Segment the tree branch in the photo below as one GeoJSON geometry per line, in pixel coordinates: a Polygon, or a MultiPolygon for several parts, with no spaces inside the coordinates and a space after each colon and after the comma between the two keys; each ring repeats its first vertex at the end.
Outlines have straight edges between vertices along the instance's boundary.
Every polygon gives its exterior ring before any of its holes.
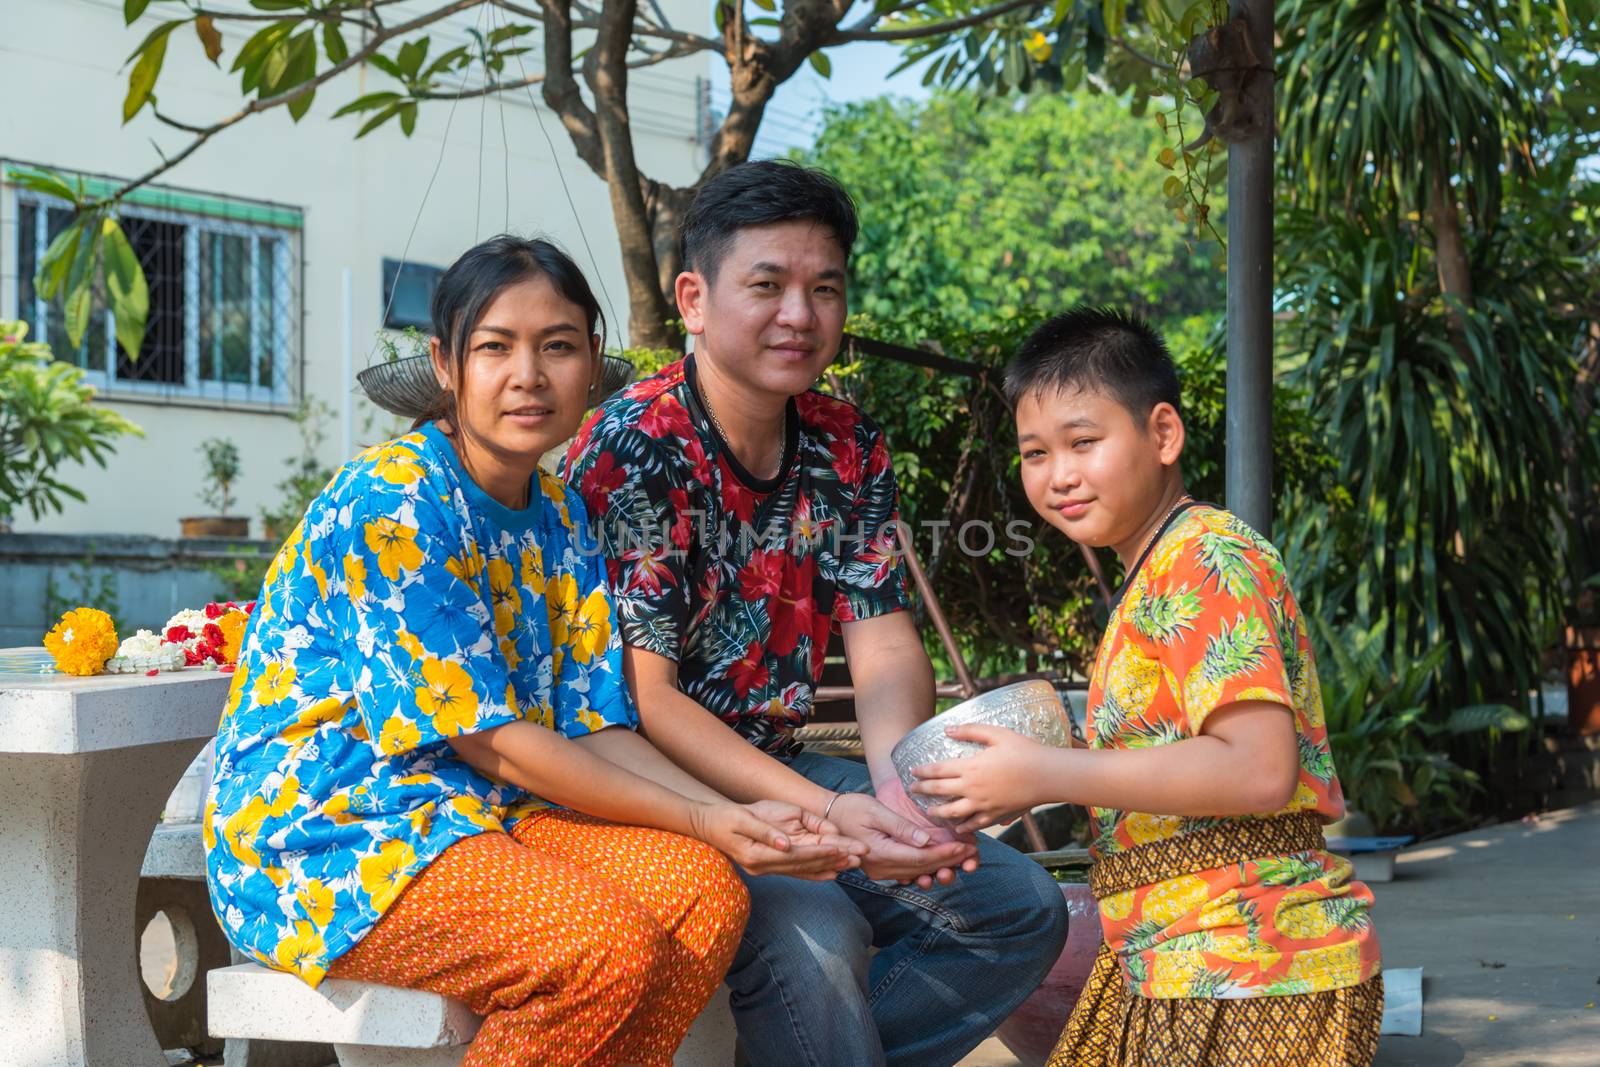
{"type": "Polygon", "coordinates": [[[191,155],[213,137],[250,116],[291,102],[365,61],[388,41],[477,5],[483,0],[455,0],[442,8],[377,34],[365,45],[342,62],[286,91],[275,96],[253,100],[237,112],[208,127],[199,128],[194,141],[174,156],[164,157],[162,163],[104,198],[86,204],[82,210],[87,211],[104,208],[169,171],[191,155]]]}
{"type": "Polygon", "coordinates": [[[835,30],[825,43],[830,45],[854,41],[893,41],[910,40],[938,36],[985,22],[1022,8],[1039,6],[1039,0],[1003,0],[1003,2],[961,18],[942,22],[887,30],[835,30]]]}
{"type": "Polygon", "coordinates": [[[1146,55],[1136,49],[1125,40],[1121,35],[1108,38],[1109,41],[1137,60],[1153,68],[1169,72],[1176,72],[1179,68],[1146,55]]]}
{"type": "Polygon", "coordinates": [[[573,27],[569,0],[540,0],[544,13],[545,77],[542,93],[544,101],[561,119],[579,157],[599,176],[605,176],[605,167],[594,114],[585,102],[573,73],[572,31],[573,27]]]}
{"type": "MultiPolygon", "coordinates": [[[[633,32],[635,36],[655,38],[693,47],[688,51],[679,51],[676,55],[687,55],[694,51],[716,51],[722,49],[722,43],[715,39],[656,25],[637,16],[634,21],[633,32]]],[[[543,22],[544,16],[540,13],[509,0],[489,0],[494,4],[511,14],[543,22]]],[[[571,20],[570,24],[573,29],[599,30],[600,22],[589,9],[581,9],[583,17],[571,20]]]]}

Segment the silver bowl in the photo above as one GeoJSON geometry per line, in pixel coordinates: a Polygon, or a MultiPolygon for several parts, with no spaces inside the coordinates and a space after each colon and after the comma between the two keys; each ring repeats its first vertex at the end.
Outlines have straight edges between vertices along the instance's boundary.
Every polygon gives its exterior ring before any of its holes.
{"type": "MultiPolygon", "coordinates": [[[[418,355],[372,365],[357,374],[357,380],[370,400],[383,409],[406,418],[418,419],[432,410],[441,393],[428,356],[418,355]]],[[[605,355],[595,406],[632,381],[637,368],[629,360],[605,355]]]]}
{"type": "Polygon", "coordinates": [[[936,762],[973,755],[984,748],[980,744],[952,739],[944,733],[948,727],[960,724],[984,724],[1004,727],[1044,744],[1063,748],[1071,746],[1071,724],[1067,712],[1053,686],[1048,681],[1030,680],[1009,685],[978,695],[936,715],[904,736],[891,751],[891,759],[908,794],[923,811],[950,801],[946,798],[925,796],[911,790],[917,780],[912,773],[913,768],[936,762]]]}

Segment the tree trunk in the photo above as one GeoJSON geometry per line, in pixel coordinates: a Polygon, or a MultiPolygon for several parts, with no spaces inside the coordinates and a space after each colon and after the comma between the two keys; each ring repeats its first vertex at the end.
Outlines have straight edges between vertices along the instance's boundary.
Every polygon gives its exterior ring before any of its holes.
{"type": "Polygon", "coordinates": [[[1429,214],[1434,237],[1437,273],[1441,292],[1458,300],[1463,307],[1451,309],[1449,316],[1453,341],[1459,349],[1466,353],[1464,309],[1472,307],[1472,287],[1470,265],[1463,235],[1460,210],[1442,165],[1437,160],[1431,169],[1429,199],[1429,214]]]}

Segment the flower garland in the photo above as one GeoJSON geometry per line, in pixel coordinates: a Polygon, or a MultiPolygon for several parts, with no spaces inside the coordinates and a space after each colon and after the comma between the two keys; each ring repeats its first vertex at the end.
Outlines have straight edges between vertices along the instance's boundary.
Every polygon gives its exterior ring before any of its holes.
{"type": "Polygon", "coordinates": [[[79,676],[89,676],[99,673],[119,647],[114,622],[106,612],[94,608],[80,607],[68,611],[44,637],[43,644],[51,654],[58,669],[64,673],[79,676]]]}
{"type": "Polygon", "coordinates": [[[97,608],[79,607],[68,611],[42,639],[61,673],[87,677],[106,671],[113,673],[142,673],[152,675],[193,665],[230,673],[237,664],[254,601],[241,605],[231,602],[207,604],[203,609],[184,609],[169,619],[159,635],[145,629],[119,643],[112,617],[97,608]]]}
{"type": "Polygon", "coordinates": [[[163,641],[183,649],[186,666],[198,666],[230,672],[237,663],[249,617],[255,608],[255,601],[242,605],[231,602],[207,604],[204,609],[185,609],[174,615],[163,628],[163,641]]]}

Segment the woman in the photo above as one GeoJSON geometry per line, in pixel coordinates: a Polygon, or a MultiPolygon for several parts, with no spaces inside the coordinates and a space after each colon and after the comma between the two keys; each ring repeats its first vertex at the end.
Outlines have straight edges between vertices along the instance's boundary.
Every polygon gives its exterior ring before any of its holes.
{"type": "Polygon", "coordinates": [[[598,382],[603,322],[589,287],[571,260],[547,242],[499,236],[470,250],[442,277],[433,302],[432,362],[444,399],[415,432],[364,452],[340,470],[284,545],[266,577],[219,728],[217,765],[204,823],[212,904],[233,944],[257,960],[316,984],[326,975],[425,989],[462,999],[486,1019],[464,1062],[471,1067],[633,1063],[665,1064],[718,985],[740,937],[749,901],[722,851],[749,870],[823,879],[857,863],[861,847],[798,808],[773,802],[736,806],[683,773],[638,736],[605,583],[580,500],[538,469],[539,456],[574,432],[598,382]]]}

